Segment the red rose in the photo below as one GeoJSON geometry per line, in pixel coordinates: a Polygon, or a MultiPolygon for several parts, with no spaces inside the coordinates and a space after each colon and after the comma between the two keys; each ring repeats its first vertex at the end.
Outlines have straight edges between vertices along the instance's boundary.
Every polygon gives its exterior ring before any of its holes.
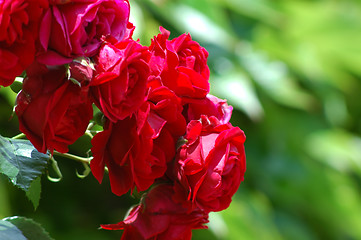
{"type": "Polygon", "coordinates": [[[207,61],[208,53],[205,48],[201,47],[198,42],[192,40],[190,34],[182,34],[182,35],[170,41],[169,44],[168,49],[172,49],[178,55],[179,61],[179,65],[178,70],[186,75],[189,70],[192,70],[205,79],[202,81],[208,81],[209,77],[209,69],[207,65],[207,61]]]}
{"type": "Polygon", "coordinates": [[[149,48],[152,55],[150,62],[151,72],[152,75],[161,77],[162,83],[176,93],[179,97],[200,98],[204,98],[209,91],[209,70],[207,63],[208,52],[196,42],[192,40],[189,34],[184,34],[172,40],[168,40],[170,33],[164,29],[160,27],[161,33],[153,39],[149,48]]]}
{"type": "Polygon", "coordinates": [[[125,220],[116,224],[104,225],[100,226],[104,229],[111,230],[124,230],[124,232],[121,239],[144,240],[190,240],[192,235],[192,229],[198,229],[207,228],[204,224],[208,222],[208,214],[198,209],[188,213],[186,209],[179,204],[173,202],[171,197],[173,193],[172,186],[163,184],[155,187],[145,194],[140,204],[132,208],[125,220]]]}
{"type": "Polygon", "coordinates": [[[40,41],[44,51],[38,58],[39,62],[49,65],[63,64],[70,62],[72,58],[83,56],[92,57],[97,53],[100,47],[102,37],[110,35],[119,41],[125,34],[129,17],[129,4],[127,0],[94,0],[84,1],[80,0],[64,1],[51,1],[52,4],[46,13],[41,24],[40,37],[40,41]]]}
{"type": "Polygon", "coordinates": [[[129,22],[128,21],[127,26],[125,33],[123,37],[124,41],[126,39],[132,39],[135,28],[136,27],[132,24],[134,23],[129,22]]]}
{"type": "Polygon", "coordinates": [[[153,75],[148,78],[148,83],[147,87],[149,90],[148,99],[147,99],[151,106],[152,111],[153,110],[169,123],[179,126],[176,128],[172,129],[173,135],[177,137],[184,135],[186,125],[186,121],[183,115],[183,108],[182,99],[179,97],[171,90],[168,87],[164,86],[160,78],[161,77],[154,77],[153,75]]]}
{"type": "Polygon", "coordinates": [[[188,125],[185,137],[185,144],[180,147],[176,158],[175,171],[175,175],[177,179],[175,186],[175,191],[174,200],[190,207],[197,207],[206,211],[220,211],[227,208],[231,202],[232,197],[243,180],[246,168],[246,164],[244,147],[245,135],[238,127],[233,127],[229,124],[221,124],[217,118],[213,117],[208,118],[203,115],[200,121],[193,120],[188,125]]]}
{"type": "Polygon", "coordinates": [[[149,113],[149,107],[146,103],[137,113],[130,117],[128,117],[115,123],[108,121],[105,126],[105,130],[95,135],[92,141],[92,146],[91,150],[94,157],[90,165],[92,172],[96,179],[101,183],[103,176],[105,164],[108,168],[111,187],[113,193],[120,196],[131,190],[136,186],[138,191],[143,191],[149,188],[153,183],[155,179],[161,177],[164,173],[166,169],[166,163],[164,153],[157,147],[153,145],[153,139],[157,137],[161,128],[163,127],[164,121],[155,115],[149,113]]]}
{"type": "Polygon", "coordinates": [[[18,76],[33,62],[35,53],[35,42],[37,39],[38,28],[43,11],[48,7],[48,2],[45,0],[4,0],[0,2],[0,85],[5,86],[11,85],[15,78],[18,76]]]}
{"type": "Polygon", "coordinates": [[[108,43],[104,44],[99,53],[96,64],[97,74],[93,80],[91,90],[94,96],[95,103],[101,110],[107,118],[114,122],[118,120],[122,120],[134,113],[146,100],[147,86],[147,80],[149,76],[149,71],[148,62],[150,57],[147,48],[142,46],[138,43],[130,39],[114,44],[108,43]]]}
{"type": "Polygon", "coordinates": [[[158,116],[166,121],[160,133],[160,136],[155,139],[154,144],[160,147],[164,151],[166,156],[167,162],[170,162],[174,158],[175,154],[175,149],[176,143],[179,137],[185,135],[186,125],[186,120],[182,114],[183,108],[181,99],[175,93],[165,86],[163,86],[161,82],[159,77],[151,76],[148,80],[148,86],[149,92],[147,101],[150,105],[151,111],[158,116]]]}
{"type": "Polygon", "coordinates": [[[81,86],[72,82],[66,75],[65,67],[61,66],[50,69],[43,65],[32,65],[27,71],[27,78],[25,78],[22,91],[19,93],[15,110],[19,120],[19,128],[33,144],[37,150],[44,153],[48,150],[53,151],[54,149],[60,152],[64,153],[68,151],[68,146],[76,141],[79,137],[83,135],[92,116],[92,106],[88,96],[88,82],[84,81],[80,81],[81,86]]]}
{"type": "Polygon", "coordinates": [[[187,122],[194,120],[199,120],[201,117],[201,115],[211,116],[215,116],[222,124],[228,123],[232,115],[233,107],[228,105],[226,100],[220,99],[210,94],[209,94],[203,99],[188,99],[183,103],[187,103],[185,107],[186,109],[186,114],[187,122]]]}

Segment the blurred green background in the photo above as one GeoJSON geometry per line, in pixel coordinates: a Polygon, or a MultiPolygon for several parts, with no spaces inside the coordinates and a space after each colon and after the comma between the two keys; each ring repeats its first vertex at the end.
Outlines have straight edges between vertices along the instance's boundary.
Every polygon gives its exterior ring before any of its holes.
{"type": "MultiPolygon", "coordinates": [[[[172,39],[187,31],[209,51],[209,65],[211,69],[211,93],[221,98],[226,98],[234,108],[232,123],[246,132],[247,173],[228,210],[210,215],[209,230],[195,230],[193,240],[282,239],[361,239],[361,2],[354,0],[153,0],[131,0],[131,19],[136,25],[135,37],[140,39],[141,43],[149,45],[151,38],[158,33],[160,24],[170,31],[172,39]]],[[[56,240],[88,239],[119,239],[122,232],[98,230],[99,223],[114,223],[121,220],[130,205],[138,202],[129,196],[117,197],[111,194],[108,180],[100,186],[92,176],[82,179],[76,178],[75,169],[81,170],[81,166],[68,160],[58,160],[65,179],[58,183],[49,182],[45,176],[42,180],[42,197],[39,208],[35,211],[23,192],[12,186],[5,177],[0,176],[0,218],[16,215],[30,217],[42,224],[56,240]]],[[[16,116],[10,120],[15,94],[8,88],[1,88],[0,93],[1,128],[0,134],[11,137],[18,133],[16,116]]],[[[73,153],[84,154],[89,145],[82,138],[73,149],[73,153]]]]}

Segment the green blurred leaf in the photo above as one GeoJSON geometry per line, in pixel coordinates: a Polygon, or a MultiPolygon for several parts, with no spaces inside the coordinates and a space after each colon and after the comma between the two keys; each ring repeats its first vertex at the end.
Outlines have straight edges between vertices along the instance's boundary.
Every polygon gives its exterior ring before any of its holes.
{"type": "Polygon", "coordinates": [[[309,231],[304,223],[298,218],[296,218],[287,212],[275,211],[275,221],[280,230],[280,232],[285,239],[300,240],[316,240],[317,238],[311,233],[309,231]]]}
{"type": "Polygon", "coordinates": [[[256,0],[252,1],[246,0],[217,0],[223,2],[227,5],[229,9],[241,15],[247,16],[257,20],[261,21],[265,24],[276,25],[280,23],[282,19],[280,14],[273,6],[272,1],[262,0],[256,0]]]}
{"type": "Polygon", "coordinates": [[[276,101],[284,105],[302,109],[310,109],[313,104],[314,100],[312,96],[298,85],[292,78],[289,73],[287,65],[280,61],[270,61],[264,53],[255,51],[252,48],[250,44],[241,44],[238,49],[239,54],[238,54],[240,61],[255,82],[261,86],[264,90],[267,93],[276,101]]]}
{"type": "Polygon", "coordinates": [[[216,75],[212,77],[211,82],[211,93],[220,98],[227,99],[228,103],[234,107],[246,113],[251,119],[256,121],[261,119],[264,113],[253,86],[249,79],[243,74],[234,70],[231,70],[220,75],[216,75]]]}
{"type": "Polygon", "coordinates": [[[0,239],[7,240],[27,240],[23,235],[22,233],[16,226],[9,222],[2,220],[0,220],[0,239]]]}
{"type": "MultiPolygon", "coordinates": [[[[215,8],[212,10],[203,7],[205,3],[201,5],[195,1],[191,5],[179,2],[177,3],[170,1],[166,1],[166,3],[157,5],[149,0],[138,0],[139,5],[144,4],[147,8],[148,12],[150,11],[154,12],[155,17],[163,21],[163,23],[159,24],[171,29],[167,29],[171,31],[171,38],[175,34],[187,32],[191,33],[193,38],[206,42],[218,45],[229,50],[236,44],[237,40],[233,34],[230,27],[224,25],[226,21],[226,15],[217,17],[224,19],[222,20],[218,20],[209,17],[213,15],[220,9],[215,8]],[[174,31],[176,29],[178,33],[174,31]]],[[[207,4],[207,6],[214,5],[212,4],[207,4]]]]}
{"type": "Polygon", "coordinates": [[[43,228],[42,226],[31,219],[27,219],[29,218],[14,216],[16,217],[5,218],[4,220],[15,225],[23,233],[27,240],[53,240],[49,235],[43,228]]]}
{"type": "Polygon", "coordinates": [[[285,17],[284,21],[275,28],[270,28],[265,25],[259,25],[255,31],[255,44],[277,59],[280,59],[286,62],[297,72],[316,82],[327,82],[345,91],[354,85],[354,80],[347,71],[350,71],[360,76],[361,72],[358,62],[359,57],[361,53],[361,46],[359,43],[361,40],[361,11],[360,4],[356,1],[281,1],[280,5],[285,17]]]}
{"type": "Polygon", "coordinates": [[[229,208],[219,213],[211,213],[214,215],[220,215],[224,221],[227,230],[223,230],[225,234],[222,239],[234,240],[243,239],[278,240],[283,239],[280,235],[277,228],[272,219],[272,209],[268,198],[260,192],[256,192],[242,191],[242,193],[233,197],[233,200],[229,208]]]}
{"type": "Polygon", "coordinates": [[[306,142],[306,148],[311,155],[316,159],[339,171],[355,171],[361,175],[361,138],[345,131],[341,129],[333,129],[329,130],[321,131],[313,133],[309,136],[306,142]]]}
{"type": "MultiPolygon", "coordinates": [[[[224,1],[204,0],[200,0],[196,1],[192,0],[184,0],[184,5],[188,6],[198,11],[203,14],[209,19],[213,21],[213,24],[223,29],[228,33],[231,33],[231,29],[228,21],[229,15],[224,11],[223,7],[225,6],[224,1]],[[203,6],[208,6],[206,7],[203,6]]],[[[178,7],[179,5],[175,6],[178,7]]]]}

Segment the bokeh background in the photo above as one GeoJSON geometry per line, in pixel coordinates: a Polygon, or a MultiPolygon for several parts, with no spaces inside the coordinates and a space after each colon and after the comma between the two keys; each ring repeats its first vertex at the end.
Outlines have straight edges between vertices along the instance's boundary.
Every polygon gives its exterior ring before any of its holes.
{"type": "MultiPolygon", "coordinates": [[[[287,239],[361,239],[361,2],[356,0],[144,0],[130,0],[132,20],[137,27],[135,37],[148,46],[151,38],[158,33],[160,24],[170,31],[172,39],[187,31],[208,50],[211,73],[211,93],[221,98],[226,98],[234,108],[232,123],[246,132],[247,173],[228,210],[210,215],[209,230],[194,230],[194,240],[287,239]]],[[[0,175],[0,218],[16,215],[20,215],[32,218],[43,225],[56,240],[88,239],[120,239],[121,231],[107,231],[98,229],[100,223],[115,223],[122,220],[129,206],[138,202],[137,198],[128,196],[117,197],[112,194],[107,180],[100,186],[91,175],[84,179],[76,178],[75,170],[81,171],[83,166],[65,159],[57,159],[65,178],[57,184],[42,178],[42,197],[39,208],[35,211],[23,192],[16,188],[4,177],[0,175]]],[[[1,88],[0,93],[0,135],[11,137],[19,133],[16,117],[10,118],[16,95],[8,88],[1,88]]],[[[90,145],[88,139],[82,137],[73,148],[72,152],[83,156],[90,145]]]]}

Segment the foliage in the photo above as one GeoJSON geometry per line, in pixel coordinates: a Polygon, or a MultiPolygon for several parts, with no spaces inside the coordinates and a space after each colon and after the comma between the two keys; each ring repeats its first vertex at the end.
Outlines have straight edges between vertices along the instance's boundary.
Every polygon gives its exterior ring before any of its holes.
{"type": "Polygon", "coordinates": [[[40,177],[43,173],[48,162],[49,156],[38,152],[28,140],[13,139],[5,138],[0,135],[0,173],[6,175],[14,185],[20,188],[26,192],[26,195],[32,202],[36,210],[39,203],[41,190],[40,177]]]}
{"type": "MultiPolygon", "coordinates": [[[[342,1],[330,0],[307,1],[233,0],[131,0],[133,19],[137,27],[135,34],[143,44],[150,44],[144,41],[158,33],[157,26],[162,25],[176,35],[188,32],[210,52],[209,62],[212,69],[211,90],[217,97],[226,98],[235,107],[232,122],[246,132],[247,169],[245,179],[228,210],[211,215],[209,230],[196,230],[193,239],[361,239],[361,203],[360,194],[361,184],[360,165],[361,110],[359,94],[361,90],[359,59],[361,52],[361,13],[361,4],[355,0],[342,1]]],[[[64,180],[56,184],[43,180],[43,196],[38,210],[34,213],[29,204],[21,200],[22,193],[13,188],[4,178],[0,178],[0,217],[12,215],[26,215],[41,223],[57,239],[116,239],[120,233],[97,231],[98,223],[110,223],[120,221],[130,203],[138,201],[127,197],[118,198],[112,195],[106,181],[100,188],[92,176],[80,181],[74,174],[74,169],[82,167],[64,160],[61,164],[64,180]]],[[[8,121],[15,96],[10,89],[1,89],[1,134],[9,137],[17,134],[16,118],[8,121]]],[[[71,149],[80,156],[89,146],[87,139],[80,139],[71,149]]]]}
{"type": "Polygon", "coordinates": [[[1,235],[3,233],[7,234],[9,230],[14,231],[18,234],[9,233],[8,237],[1,239],[10,239],[15,240],[19,239],[20,240],[24,239],[31,240],[52,240],[52,239],[46,231],[37,223],[30,219],[29,219],[22,217],[9,217],[11,218],[6,218],[2,220],[0,220],[0,224],[4,226],[8,226],[10,228],[5,228],[5,232],[2,228],[0,232],[0,236],[5,237],[1,235]]]}
{"type": "Polygon", "coordinates": [[[26,240],[26,239],[22,234],[20,230],[16,228],[17,227],[8,222],[1,220],[0,223],[0,237],[4,239],[24,240],[26,240]]]}

